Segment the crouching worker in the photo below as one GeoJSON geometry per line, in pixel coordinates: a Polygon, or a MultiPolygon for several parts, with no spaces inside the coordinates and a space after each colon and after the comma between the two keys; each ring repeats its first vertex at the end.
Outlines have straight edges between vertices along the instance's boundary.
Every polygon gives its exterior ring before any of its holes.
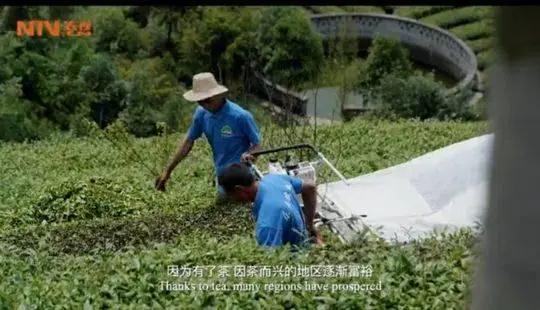
{"type": "Polygon", "coordinates": [[[306,244],[310,241],[317,244],[322,244],[322,239],[319,232],[314,227],[314,222],[316,203],[316,185],[304,182],[300,179],[280,174],[269,174],[257,181],[246,163],[235,163],[226,167],[220,175],[218,180],[228,197],[239,202],[253,202],[252,212],[256,222],[256,238],[259,245],[270,247],[280,246],[285,244],[298,245],[306,244]],[[301,207],[296,195],[301,193],[304,204],[304,213],[301,207]]]}

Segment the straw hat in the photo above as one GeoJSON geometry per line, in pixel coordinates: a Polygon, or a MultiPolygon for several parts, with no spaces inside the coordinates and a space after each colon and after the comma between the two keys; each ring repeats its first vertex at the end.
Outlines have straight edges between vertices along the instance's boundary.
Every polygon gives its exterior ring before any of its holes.
{"type": "Polygon", "coordinates": [[[226,92],[229,90],[222,85],[218,84],[213,74],[208,72],[203,72],[205,73],[200,73],[193,76],[192,90],[187,91],[183,96],[186,100],[194,102],[203,100],[226,92]]]}

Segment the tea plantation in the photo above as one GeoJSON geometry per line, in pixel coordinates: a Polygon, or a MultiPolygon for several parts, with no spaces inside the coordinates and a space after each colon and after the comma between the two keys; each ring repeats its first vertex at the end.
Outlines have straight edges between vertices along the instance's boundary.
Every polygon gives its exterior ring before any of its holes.
{"type": "MultiPolygon", "coordinates": [[[[469,229],[405,245],[390,245],[366,234],[349,244],[343,244],[327,230],[323,230],[326,246],[297,251],[286,248],[271,251],[262,249],[255,244],[249,206],[217,203],[212,185],[212,166],[209,146],[202,141],[197,143],[189,157],[178,166],[165,193],[153,190],[154,178],[182,136],[176,134],[145,138],[106,139],[103,134],[79,138],[63,133],[36,143],[0,143],[0,309],[33,309],[162,308],[197,309],[204,307],[224,309],[336,309],[392,309],[412,308],[439,309],[464,308],[468,300],[477,236],[469,229]],[[224,266],[315,266],[369,265],[372,270],[370,276],[323,277],[305,276],[240,277],[233,274],[202,277],[180,277],[170,273],[171,267],[224,266]],[[235,283],[254,284],[273,284],[265,288],[226,291],[187,289],[185,285],[199,282],[230,285],[235,283]],[[382,290],[351,291],[351,283],[381,284],[382,290]],[[299,289],[298,285],[308,283],[328,284],[328,289],[299,289]],[[167,289],[167,283],[177,283],[182,290],[167,289]]],[[[397,164],[438,148],[488,132],[486,122],[445,122],[387,121],[360,119],[346,124],[318,127],[316,144],[346,177],[352,177],[397,164]]],[[[293,143],[281,128],[266,126],[262,132],[266,146],[293,143]]]]}

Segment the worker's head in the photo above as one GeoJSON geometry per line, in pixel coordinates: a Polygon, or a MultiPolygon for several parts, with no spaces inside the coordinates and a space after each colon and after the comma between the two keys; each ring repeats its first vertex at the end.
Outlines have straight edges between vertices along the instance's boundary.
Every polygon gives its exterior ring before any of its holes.
{"type": "Polygon", "coordinates": [[[208,72],[196,74],[193,78],[192,89],[184,94],[183,97],[189,101],[196,102],[205,109],[211,112],[216,112],[222,105],[225,98],[225,93],[229,90],[225,87],[217,83],[213,74],[208,72]]]}
{"type": "Polygon", "coordinates": [[[225,96],[222,94],[214,96],[198,101],[198,104],[205,109],[211,112],[217,112],[224,102],[225,96]]]}
{"type": "Polygon", "coordinates": [[[234,163],[225,168],[218,178],[219,185],[223,187],[228,197],[236,201],[245,202],[253,201],[256,195],[257,189],[255,178],[251,170],[246,163],[234,163]]]}

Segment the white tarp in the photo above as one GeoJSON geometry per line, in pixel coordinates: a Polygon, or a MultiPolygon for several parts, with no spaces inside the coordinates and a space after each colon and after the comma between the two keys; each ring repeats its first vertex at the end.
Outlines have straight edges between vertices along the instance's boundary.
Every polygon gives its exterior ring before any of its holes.
{"type": "Polygon", "coordinates": [[[400,242],[425,236],[435,230],[451,230],[461,227],[472,226],[482,222],[482,217],[487,204],[487,192],[493,140],[493,134],[488,134],[451,145],[426,154],[402,164],[350,179],[348,185],[341,181],[319,185],[319,192],[335,203],[333,207],[343,218],[363,216],[360,221],[386,239],[400,242]]]}

